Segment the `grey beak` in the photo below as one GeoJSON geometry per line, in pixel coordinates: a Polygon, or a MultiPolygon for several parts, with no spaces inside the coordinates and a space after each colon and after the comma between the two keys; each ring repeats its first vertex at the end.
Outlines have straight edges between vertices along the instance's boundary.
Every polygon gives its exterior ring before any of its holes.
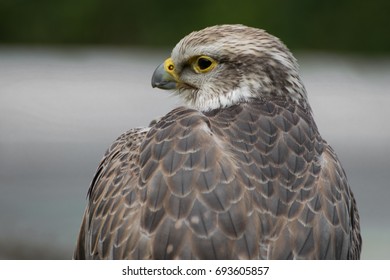
{"type": "Polygon", "coordinates": [[[176,87],[177,83],[173,77],[166,71],[164,67],[164,63],[161,63],[155,70],[152,77],[151,84],[153,88],[157,87],[158,88],[168,90],[177,88],[176,87]]]}

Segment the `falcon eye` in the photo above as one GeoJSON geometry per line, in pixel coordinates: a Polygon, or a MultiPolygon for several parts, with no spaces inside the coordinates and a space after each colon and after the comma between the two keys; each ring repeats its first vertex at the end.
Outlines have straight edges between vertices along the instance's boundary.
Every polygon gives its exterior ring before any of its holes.
{"type": "Polygon", "coordinates": [[[199,56],[195,61],[193,67],[196,73],[204,73],[208,72],[214,68],[216,66],[217,62],[213,59],[211,57],[205,56],[199,56]]]}
{"type": "Polygon", "coordinates": [[[204,70],[208,68],[213,63],[210,60],[202,57],[200,57],[197,62],[197,64],[200,70],[204,70]]]}

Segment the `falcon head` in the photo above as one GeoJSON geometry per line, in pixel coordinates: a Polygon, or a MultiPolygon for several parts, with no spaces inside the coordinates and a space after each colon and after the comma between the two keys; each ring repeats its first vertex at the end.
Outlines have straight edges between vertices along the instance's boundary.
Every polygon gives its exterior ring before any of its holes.
{"type": "Polygon", "coordinates": [[[296,60],[284,44],[277,38],[260,29],[248,27],[243,25],[219,25],[206,28],[202,30],[193,32],[182,39],[173,50],[170,58],[166,59],[155,71],[152,78],[152,87],[172,90],[186,101],[187,105],[202,111],[207,111],[231,106],[238,103],[245,102],[252,98],[265,98],[275,96],[284,97],[309,109],[305,89],[300,79],[296,60]]]}

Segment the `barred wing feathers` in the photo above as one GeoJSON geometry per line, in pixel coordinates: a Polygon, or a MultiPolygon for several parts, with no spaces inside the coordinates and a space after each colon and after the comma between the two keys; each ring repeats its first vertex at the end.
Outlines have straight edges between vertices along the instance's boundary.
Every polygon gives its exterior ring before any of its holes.
{"type": "Polygon", "coordinates": [[[333,151],[320,136],[310,113],[296,104],[280,99],[255,99],[249,102],[205,113],[183,107],[176,108],[147,130],[132,130],[116,141],[103,159],[90,189],[90,199],[83,222],[74,258],[157,259],[336,259],[357,258],[360,252],[357,212],[354,199],[348,185],[344,172],[333,151]]]}

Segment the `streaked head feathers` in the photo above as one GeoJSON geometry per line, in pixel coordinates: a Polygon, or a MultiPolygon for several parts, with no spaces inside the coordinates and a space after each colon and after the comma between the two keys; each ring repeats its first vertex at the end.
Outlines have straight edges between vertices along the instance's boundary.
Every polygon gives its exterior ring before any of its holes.
{"type": "Polygon", "coordinates": [[[174,48],[169,59],[157,69],[152,80],[152,85],[166,89],[174,89],[176,93],[186,101],[187,105],[202,111],[208,111],[214,109],[228,107],[235,104],[246,101],[251,98],[278,96],[286,96],[293,101],[299,103],[304,107],[309,108],[304,87],[299,77],[297,62],[285,45],[277,38],[260,29],[253,28],[242,25],[219,25],[206,28],[202,30],[193,32],[182,39],[174,48]]]}

